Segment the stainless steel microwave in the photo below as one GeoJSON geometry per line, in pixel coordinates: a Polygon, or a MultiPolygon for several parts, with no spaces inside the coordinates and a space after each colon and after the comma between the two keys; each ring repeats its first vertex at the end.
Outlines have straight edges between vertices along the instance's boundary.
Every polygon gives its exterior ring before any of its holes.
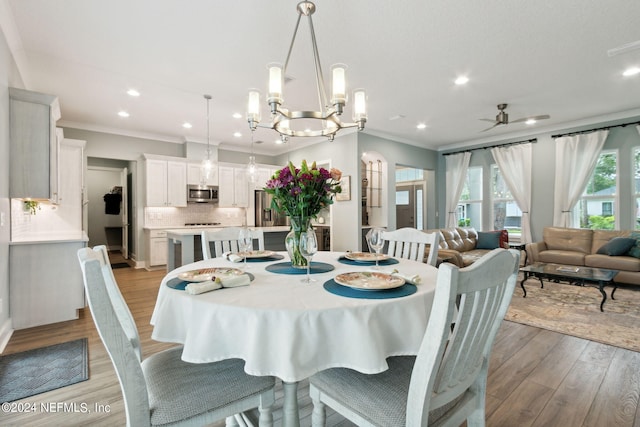
{"type": "Polygon", "coordinates": [[[205,203],[218,204],[218,186],[196,185],[188,185],[187,192],[187,199],[188,203],[205,203]]]}

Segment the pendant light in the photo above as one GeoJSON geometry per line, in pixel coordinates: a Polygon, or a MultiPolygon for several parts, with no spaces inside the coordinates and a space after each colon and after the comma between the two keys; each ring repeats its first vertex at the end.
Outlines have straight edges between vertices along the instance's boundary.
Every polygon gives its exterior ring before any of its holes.
{"type": "Polygon", "coordinates": [[[201,185],[203,186],[207,185],[213,174],[213,170],[215,166],[215,162],[211,160],[210,137],[210,113],[209,104],[211,99],[212,99],[211,95],[205,94],[204,97],[206,101],[207,121],[207,144],[206,155],[201,164],[201,171],[200,175],[201,181],[201,185]]]}
{"type": "Polygon", "coordinates": [[[254,139],[253,130],[251,133],[251,154],[249,157],[249,161],[247,165],[247,174],[249,183],[255,183],[257,180],[257,167],[253,150],[254,139]]]}

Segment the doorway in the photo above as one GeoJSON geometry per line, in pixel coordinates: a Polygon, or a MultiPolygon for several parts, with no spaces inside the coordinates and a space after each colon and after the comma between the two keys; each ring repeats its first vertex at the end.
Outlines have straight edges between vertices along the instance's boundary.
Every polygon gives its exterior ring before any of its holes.
{"type": "Polygon", "coordinates": [[[396,195],[395,199],[396,207],[396,228],[410,227],[415,228],[420,230],[425,229],[425,205],[426,183],[426,174],[424,170],[400,166],[396,166],[396,195]]]}
{"type": "Polygon", "coordinates": [[[128,241],[129,243],[128,210],[130,198],[128,194],[130,175],[127,168],[96,166],[89,165],[87,169],[87,232],[89,239],[89,246],[105,245],[110,253],[118,253],[125,259],[129,259],[128,241]]]}

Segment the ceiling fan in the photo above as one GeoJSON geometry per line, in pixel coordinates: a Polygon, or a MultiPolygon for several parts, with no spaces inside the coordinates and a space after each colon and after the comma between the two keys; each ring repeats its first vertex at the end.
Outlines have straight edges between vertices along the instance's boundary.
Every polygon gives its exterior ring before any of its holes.
{"type": "Polygon", "coordinates": [[[496,119],[480,119],[480,120],[494,123],[493,126],[483,130],[482,132],[490,130],[498,126],[502,125],[506,125],[510,123],[526,122],[530,120],[534,122],[539,120],[548,119],[551,117],[548,115],[542,115],[526,117],[520,118],[509,122],[509,116],[504,110],[506,109],[508,104],[503,103],[496,105],[499,111],[495,118],[496,119]]]}

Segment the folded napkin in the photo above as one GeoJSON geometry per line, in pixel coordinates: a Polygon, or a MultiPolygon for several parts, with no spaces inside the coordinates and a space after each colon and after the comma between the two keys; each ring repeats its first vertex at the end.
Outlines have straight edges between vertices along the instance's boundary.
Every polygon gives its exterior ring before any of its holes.
{"type": "Polygon", "coordinates": [[[231,252],[225,252],[224,254],[223,252],[223,257],[227,259],[232,262],[239,262],[243,261],[244,258],[238,255],[231,252]]]}
{"type": "Polygon", "coordinates": [[[235,275],[231,276],[221,277],[215,280],[219,280],[222,287],[229,288],[233,287],[246,286],[250,284],[250,277],[246,274],[242,274],[240,275],[235,275]]]}
{"type": "Polygon", "coordinates": [[[400,273],[398,270],[394,269],[391,274],[395,276],[402,277],[405,281],[406,282],[412,284],[417,285],[421,283],[421,279],[420,275],[416,274],[411,276],[404,274],[400,273]]]}
{"type": "Polygon", "coordinates": [[[222,284],[216,281],[209,280],[204,282],[194,283],[189,283],[185,288],[185,290],[188,294],[195,295],[211,291],[222,288],[223,286],[222,284]]]}

